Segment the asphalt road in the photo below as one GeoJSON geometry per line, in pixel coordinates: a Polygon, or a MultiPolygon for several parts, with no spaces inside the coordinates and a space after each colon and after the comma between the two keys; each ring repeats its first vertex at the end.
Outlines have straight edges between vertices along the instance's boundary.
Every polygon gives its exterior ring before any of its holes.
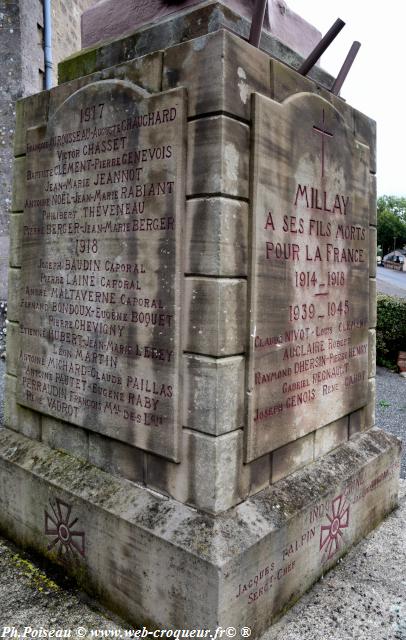
{"type": "Polygon", "coordinates": [[[395,295],[401,297],[406,298],[406,272],[401,272],[378,266],[377,269],[377,291],[383,293],[390,295],[395,295]]]}

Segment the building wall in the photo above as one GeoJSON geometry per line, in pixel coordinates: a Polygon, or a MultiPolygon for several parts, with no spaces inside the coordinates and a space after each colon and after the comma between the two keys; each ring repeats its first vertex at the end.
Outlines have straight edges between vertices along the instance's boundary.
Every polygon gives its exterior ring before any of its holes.
{"type": "MultiPolygon", "coordinates": [[[[43,0],[0,0],[0,55],[1,59],[0,72],[0,351],[4,302],[7,300],[7,276],[9,245],[9,216],[12,193],[13,140],[15,124],[15,102],[20,98],[35,94],[44,88],[44,51],[43,0]]],[[[81,48],[80,23],[81,13],[93,4],[96,0],[52,0],[52,15],[53,81],[57,84],[57,66],[59,62],[81,48]]]]}
{"type": "Polygon", "coordinates": [[[53,35],[52,39],[53,57],[54,62],[53,69],[54,84],[57,85],[57,65],[60,61],[81,49],[81,38],[80,23],[81,13],[96,3],[96,0],[52,0],[52,17],[53,35]]]}

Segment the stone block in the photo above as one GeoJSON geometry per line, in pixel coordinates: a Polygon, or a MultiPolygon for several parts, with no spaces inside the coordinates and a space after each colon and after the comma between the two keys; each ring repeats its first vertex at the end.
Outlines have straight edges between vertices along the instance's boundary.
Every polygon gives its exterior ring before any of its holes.
{"type": "Polygon", "coordinates": [[[375,175],[370,175],[370,225],[375,226],[377,225],[377,179],[375,175]]]}
{"type": "Polygon", "coordinates": [[[376,376],[376,330],[371,328],[368,332],[368,377],[371,378],[376,376]]]}
{"type": "Polygon", "coordinates": [[[14,158],[13,184],[12,197],[12,205],[11,210],[14,212],[22,212],[24,209],[25,192],[26,178],[25,174],[26,160],[25,156],[14,158]]]}
{"type": "Polygon", "coordinates": [[[18,404],[16,400],[16,391],[18,380],[16,377],[6,374],[4,378],[4,422],[5,426],[24,435],[30,439],[41,441],[41,415],[18,404]]]}
{"type": "Polygon", "coordinates": [[[362,113],[354,109],[354,129],[356,137],[370,148],[370,169],[371,173],[375,174],[377,169],[376,164],[376,122],[362,113]]]}
{"type": "Polygon", "coordinates": [[[39,93],[17,101],[16,106],[16,124],[14,140],[14,156],[24,155],[26,152],[26,132],[28,128],[39,126],[45,124],[48,116],[49,96],[49,91],[44,91],[39,93]]]}
{"type": "Polygon", "coordinates": [[[107,473],[125,478],[131,481],[143,483],[144,479],[144,452],[139,449],[113,439],[89,432],[89,462],[98,467],[107,473]]]}
{"type": "Polygon", "coordinates": [[[244,391],[245,375],[245,361],[241,356],[216,359],[203,356],[191,355],[184,355],[184,408],[183,425],[191,429],[216,436],[242,428],[244,424],[245,414],[245,395],[244,391]]]}
{"type": "Polygon", "coordinates": [[[377,257],[377,231],[376,227],[370,226],[369,229],[369,274],[371,278],[376,278],[377,268],[376,255],[377,257]]]}
{"type": "Polygon", "coordinates": [[[86,461],[88,460],[88,451],[89,447],[88,438],[88,432],[84,429],[60,420],[44,415],[42,417],[42,442],[54,449],[59,450],[72,455],[79,459],[86,461]]]}
{"type": "Polygon", "coordinates": [[[20,350],[20,325],[14,322],[8,321],[7,324],[7,348],[6,369],[8,374],[15,376],[17,376],[18,361],[20,350]]]}
{"type": "Polygon", "coordinates": [[[366,407],[365,429],[370,429],[374,427],[376,423],[376,379],[371,377],[368,381],[368,403],[366,407]]]}
{"type": "Polygon", "coordinates": [[[215,514],[225,511],[242,500],[248,495],[247,479],[242,477],[243,443],[243,431],[239,430],[216,437],[184,429],[180,464],[172,463],[147,453],[147,466],[146,483],[148,487],[161,491],[183,503],[191,505],[203,511],[215,514]]]}
{"type": "Polygon", "coordinates": [[[112,67],[108,67],[99,71],[75,79],[65,83],[53,89],[50,95],[49,110],[51,116],[68,97],[81,88],[91,83],[111,79],[126,80],[133,83],[148,92],[152,93],[156,93],[161,90],[162,76],[162,66],[163,54],[162,51],[132,59],[112,67]]]}
{"type": "Polygon", "coordinates": [[[294,472],[312,462],[314,458],[314,444],[315,434],[311,433],[276,450],[272,454],[272,484],[288,476],[294,472]]]}
{"type": "Polygon", "coordinates": [[[22,244],[23,222],[23,213],[12,213],[10,216],[10,240],[9,263],[10,267],[21,267],[22,255],[22,244]]]}
{"type": "Polygon", "coordinates": [[[375,328],[377,323],[377,285],[376,278],[369,278],[369,328],[375,328]]]}
{"type": "Polygon", "coordinates": [[[21,270],[18,268],[9,268],[8,286],[8,290],[9,294],[8,299],[8,317],[9,321],[19,322],[20,313],[20,297],[21,275],[21,270]]]}
{"type": "Polygon", "coordinates": [[[290,606],[398,504],[398,478],[400,463],[400,441],[383,431],[374,429],[346,443],[329,455],[283,480],[216,518],[107,474],[72,457],[67,471],[67,456],[6,430],[0,431],[0,526],[2,533],[62,566],[65,573],[76,578],[83,587],[139,628],[144,624],[150,629],[207,629],[214,636],[218,627],[251,628],[252,638],[258,638],[276,618],[290,606]],[[76,542],[75,547],[46,527],[55,513],[70,514],[71,530],[76,542]],[[9,500],[17,494],[20,500],[9,500]]]}
{"type": "Polygon", "coordinates": [[[253,496],[269,486],[271,481],[272,465],[272,454],[268,454],[248,463],[243,465],[242,478],[248,489],[247,494],[249,496],[253,496]]]}
{"type": "Polygon", "coordinates": [[[314,451],[314,455],[315,459],[325,455],[340,445],[348,440],[348,416],[346,416],[329,424],[319,429],[315,433],[315,438],[314,442],[315,446],[314,451]]]}
{"type": "Polygon", "coordinates": [[[324,86],[308,77],[304,77],[291,67],[277,60],[271,59],[271,97],[278,102],[282,102],[293,95],[301,92],[315,93],[334,106],[344,119],[350,130],[354,130],[353,108],[340,98],[334,95],[328,90],[332,83],[328,86],[324,86]]]}
{"type": "Polygon", "coordinates": [[[349,438],[351,438],[360,432],[365,431],[366,427],[366,408],[362,406],[362,408],[354,412],[349,415],[349,438]]]}
{"type": "Polygon", "coordinates": [[[243,199],[249,199],[249,155],[247,151],[250,145],[250,130],[248,126],[225,116],[215,116],[190,122],[188,129],[188,158],[187,181],[187,196],[193,196],[216,195],[231,196],[243,199]]]}
{"type": "Polygon", "coordinates": [[[185,225],[185,269],[186,273],[212,276],[243,277],[247,275],[248,236],[248,204],[225,198],[200,198],[187,201],[185,225]]]}
{"type": "Polygon", "coordinates": [[[163,76],[163,89],[186,85],[188,90],[189,104],[189,117],[219,112],[227,113],[249,121],[251,116],[251,92],[258,91],[265,95],[270,95],[270,60],[268,55],[231,33],[223,30],[183,43],[165,50],[163,76]]]}
{"type": "Polygon", "coordinates": [[[227,279],[195,277],[186,277],[185,282],[185,290],[184,319],[185,325],[184,350],[193,353],[218,357],[241,354],[245,351],[246,329],[246,281],[238,279],[227,279]]]}

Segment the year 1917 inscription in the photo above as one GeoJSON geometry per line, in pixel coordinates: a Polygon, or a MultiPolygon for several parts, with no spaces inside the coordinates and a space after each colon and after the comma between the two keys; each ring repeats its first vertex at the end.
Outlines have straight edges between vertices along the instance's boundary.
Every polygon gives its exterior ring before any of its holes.
{"type": "Polygon", "coordinates": [[[27,137],[26,198],[24,217],[20,331],[21,335],[19,402],[47,414],[176,460],[178,455],[179,421],[179,358],[180,234],[184,197],[183,173],[184,151],[184,96],[181,90],[149,97],[128,82],[106,81],[85,87],[67,100],[44,128],[29,130],[27,137]]]}

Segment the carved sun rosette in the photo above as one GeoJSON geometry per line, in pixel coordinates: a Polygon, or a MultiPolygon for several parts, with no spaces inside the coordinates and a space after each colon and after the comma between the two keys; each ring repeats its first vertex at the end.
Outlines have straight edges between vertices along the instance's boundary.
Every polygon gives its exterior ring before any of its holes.
{"type": "Polygon", "coordinates": [[[57,498],[49,501],[50,513],[45,509],[45,534],[52,539],[48,546],[48,552],[56,546],[60,559],[65,560],[75,558],[78,554],[83,557],[85,556],[85,533],[76,529],[78,518],[71,517],[72,506],[57,498]]]}
{"type": "Polygon", "coordinates": [[[339,551],[343,538],[342,530],[349,526],[350,510],[350,506],[346,499],[343,495],[340,495],[332,501],[331,507],[331,514],[326,514],[329,523],[321,526],[320,535],[320,551],[324,551],[323,556],[323,562],[326,562],[335,556],[335,554],[339,551]]]}

